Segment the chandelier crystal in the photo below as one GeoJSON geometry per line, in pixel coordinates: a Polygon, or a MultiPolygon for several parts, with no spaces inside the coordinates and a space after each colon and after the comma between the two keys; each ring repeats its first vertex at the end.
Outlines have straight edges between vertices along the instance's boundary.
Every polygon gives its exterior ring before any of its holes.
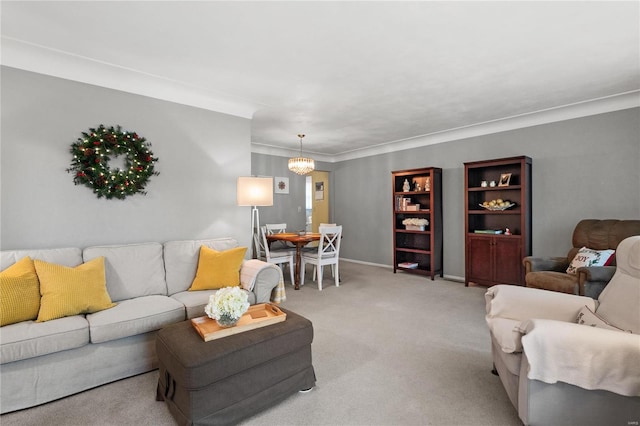
{"type": "Polygon", "coordinates": [[[289,170],[295,173],[300,175],[304,175],[309,173],[315,169],[315,163],[313,159],[307,157],[303,157],[302,152],[302,139],[306,136],[303,134],[297,134],[300,139],[300,156],[298,157],[290,158],[288,161],[288,166],[289,170]]]}

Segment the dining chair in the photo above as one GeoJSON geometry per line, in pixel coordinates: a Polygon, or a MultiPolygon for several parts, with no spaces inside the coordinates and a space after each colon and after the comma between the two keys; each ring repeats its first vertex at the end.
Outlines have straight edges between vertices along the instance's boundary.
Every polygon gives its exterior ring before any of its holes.
{"type": "Polygon", "coordinates": [[[295,285],[294,269],[295,263],[294,252],[289,249],[270,249],[267,239],[267,231],[266,226],[261,226],[261,231],[262,241],[261,250],[264,250],[264,260],[269,263],[276,264],[282,269],[284,263],[289,263],[290,275],[292,285],[295,285]]]}
{"type": "MultiPolygon", "coordinates": [[[[337,226],[337,223],[320,223],[318,232],[321,232],[321,228],[326,227],[333,227],[337,226]]],[[[316,251],[317,249],[318,243],[317,241],[307,246],[306,251],[316,251]]],[[[332,264],[331,267],[332,273],[332,277],[335,277],[335,265],[332,264]]],[[[316,268],[314,266],[314,277],[316,268]]]]}
{"type": "MultiPolygon", "coordinates": [[[[304,252],[316,252],[319,243],[318,241],[314,241],[302,248],[303,253],[304,252]]],[[[319,228],[330,226],[335,226],[338,224],[334,223],[320,223],[318,232],[321,232],[319,228]]],[[[332,273],[334,273],[334,269],[332,264],[332,273]]]]}
{"type": "Polygon", "coordinates": [[[318,284],[318,289],[322,291],[323,267],[327,265],[331,265],[336,287],[339,286],[339,253],[341,241],[342,225],[338,226],[322,226],[319,229],[321,235],[316,252],[303,252],[301,256],[301,267],[300,276],[301,283],[304,283],[305,268],[307,263],[314,264],[314,281],[317,276],[318,284]]]}
{"type": "MultiPolygon", "coordinates": [[[[265,224],[264,226],[266,230],[266,235],[270,235],[280,233],[286,233],[287,223],[274,223],[272,224],[265,224]]],[[[287,249],[291,250],[296,248],[284,241],[277,241],[272,243],[271,248],[272,246],[273,250],[278,249],[287,249]]]]}

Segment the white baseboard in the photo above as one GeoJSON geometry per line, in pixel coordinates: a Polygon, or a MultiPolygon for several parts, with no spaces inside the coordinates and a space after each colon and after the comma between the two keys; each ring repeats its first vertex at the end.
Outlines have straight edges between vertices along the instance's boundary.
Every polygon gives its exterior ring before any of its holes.
{"type": "Polygon", "coordinates": [[[380,264],[351,259],[340,257],[340,261],[344,261],[354,263],[362,264],[372,266],[382,267],[385,268],[392,269],[392,265],[380,264]]]}
{"type": "MultiPolygon", "coordinates": [[[[368,262],[352,259],[342,258],[341,256],[340,261],[344,261],[348,262],[355,263],[372,266],[381,267],[391,269],[394,267],[392,265],[372,263],[373,262],[368,262]]],[[[460,282],[464,283],[466,278],[458,276],[443,274],[443,278],[450,281],[460,282]]]]}

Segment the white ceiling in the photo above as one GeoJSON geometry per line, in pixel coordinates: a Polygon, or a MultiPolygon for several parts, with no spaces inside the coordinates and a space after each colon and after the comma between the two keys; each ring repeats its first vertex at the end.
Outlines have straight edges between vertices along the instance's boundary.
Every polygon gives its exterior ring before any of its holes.
{"type": "Polygon", "coordinates": [[[638,1],[622,2],[327,2],[228,2],[216,1],[184,2],[146,1],[136,2],[20,2],[2,1],[2,64],[251,118],[253,151],[287,155],[299,148],[297,133],[305,133],[304,152],[328,161],[441,141],[479,133],[640,105],[640,9],[638,1]]]}

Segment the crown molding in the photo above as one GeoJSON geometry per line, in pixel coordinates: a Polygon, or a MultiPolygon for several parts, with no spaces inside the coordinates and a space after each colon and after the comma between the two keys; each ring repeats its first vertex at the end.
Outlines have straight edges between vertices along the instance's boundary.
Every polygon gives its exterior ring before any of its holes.
{"type": "Polygon", "coordinates": [[[547,109],[519,115],[461,127],[386,143],[358,150],[340,153],[336,157],[337,161],[342,161],[404,150],[446,142],[492,134],[546,124],[633,108],[640,107],[640,91],[633,91],[624,93],[562,106],[547,109]]]}
{"type": "MultiPolygon", "coordinates": [[[[300,150],[288,149],[270,145],[251,142],[251,152],[261,154],[284,157],[298,157],[300,154],[300,150]]],[[[339,161],[336,156],[328,155],[311,151],[305,150],[304,155],[312,158],[316,161],[334,163],[339,161]]]]}
{"type": "Polygon", "coordinates": [[[1,43],[2,49],[1,64],[7,66],[37,73],[108,88],[214,111],[244,118],[251,119],[255,111],[263,106],[230,96],[155,75],[104,62],[12,38],[2,35],[1,43]]]}
{"type": "MultiPolygon", "coordinates": [[[[146,73],[12,38],[3,35],[1,39],[2,53],[0,60],[2,65],[56,77],[196,107],[244,118],[251,119],[256,110],[265,106],[221,93],[215,92],[155,75],[146,73]]],[[[632,108],[640,107],[640,90],[619,94],[471,125],[384,143],[378,145],[331,155],[305,151],[316,160],[332,163],[383,154],[441,143],[567,120],[632,108]]],[[[250,149],[255,153],[286,157],[296,156],[298,151],[253,142],[250,149]]]]}
{"type": "MultiPolygon", "coordinates": [[[[384,154],[436,144],[535,126],[633,108],[640,107],[640,91],[632,91],[615,95],[529,113],[447,130],[389,142],[357,150],[347,151],[331,156],[325,156],[324,162],[337,162],[384,154]]],[[[278,156],[292,156],[291,152],[278,149],[264,145],[252,144],[252,152],[278,156]]]]}

